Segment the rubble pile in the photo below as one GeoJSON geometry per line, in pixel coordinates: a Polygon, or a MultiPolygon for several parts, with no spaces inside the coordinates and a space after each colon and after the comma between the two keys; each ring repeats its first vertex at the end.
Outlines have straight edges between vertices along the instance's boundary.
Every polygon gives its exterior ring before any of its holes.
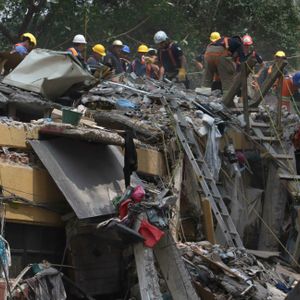
{"type": "Polygon", "coordinates": [[[192,242],[178,243],[177,246],[180,251],[196,287],[203,292],[203,290],[214,295],[215,299],[285,299],[287,293],[298,283],[299,277],[294,271],[289,271],[279,263],[278,253],[254,251],[248,251],[244,249],[228,248],[224,248],[217,244],[213,245],[206,241],[196,243],[192,242]],[[259,258],[250,252],[257,254],[258,256],[265,257],[265,259],[259,258]]]}

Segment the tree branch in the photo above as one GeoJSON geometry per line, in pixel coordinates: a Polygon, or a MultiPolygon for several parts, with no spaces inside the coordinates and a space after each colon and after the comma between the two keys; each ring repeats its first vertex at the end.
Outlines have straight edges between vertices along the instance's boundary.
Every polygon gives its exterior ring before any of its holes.
{"type": "Polygon", "coordinates": [[[17,41],[17,36],[13,35],[11,31],[1,22],[0,23],[0,31],[6,38],[7,39],[12,43],[13,43],[17,41]]]}

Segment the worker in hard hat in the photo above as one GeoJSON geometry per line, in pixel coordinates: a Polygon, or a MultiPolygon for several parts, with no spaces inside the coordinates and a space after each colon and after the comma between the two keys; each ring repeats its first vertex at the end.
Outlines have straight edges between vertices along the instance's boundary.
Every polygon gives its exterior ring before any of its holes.
{"type": "Polygon", "coordinates": [[[118,40],[114,40],[112,44],[110,49],[104,59],[104,64],[108,66],[113,70],[115,75],[125,72],[120,58],[121,58],[121,52],[124,45],[123,45],[122,41],[118,40]]]}
{"type": "Polygon", "coordinates": [[[97,44],[92,47],[92,53],[88,59],[87,61],[87,65],[88,65],[93,75],[95,71],[101,65],[103,65],[103,59],[106,54],[105,49],[105,47],[101,44],[97,44]]]}
{"type": "Polygon", "coordinates": [[[83,54],[87,43],[85,38],[82,34],[78,34],[74,36],[72,43],[73,43],[73,47],[68,48],[67,51],[80,61],[83,65],[83,66],[87,65],[85,63],[84,55],[83,54]]]}
{"type": "Polygon", "coordinates": [[[124,71],[126,72],[128,69],[131,63],[130,60],[129,56],[131,52],[130,49],[131,48],[127,45],[126,46],[125,44],[121,50],[120,58],[123,68],[124,71]]]}
{"type": "Polygon", "coordinates": [[[98,64],[103,62],[103,59],[106,54],[105,49],[105,47],[101,44],[97,44],[92,47],[92,53],[90,57],[88,58],[87,63],[90,66],[94,66],[98,65],[98,64]]]}
{"type": "MultiPolygon", "coordinates": [[[[251,87],[252,87],[254,91],[258,90],[260,85],[261,80],[260,77],[265,67],[265,64],[263,60],[261,55],[256,51],[254,47],[254,43],[252,37],[248,34],[247,34],[242,37],[244,52],[247,58],[251,57],[259,66],[259,68],[253,68],[252,72],[249,75],[248,79],[251,83],[251,87]]],[[[238,59],[236,62],[237,64],[237,68],[239,68],[240,63],[238,59]]]]}
{"type": "Polygon", "coordinates": [[[143,44],[139,46],[137,50],[137,55],[135,59],[133,60],[128,69],[129,74],[130,73],[133,72],[138,76],[142,77],[146,75],[146,69],[145,54],[147,54],[149,47],[143,44]]]}
{"type": "Polygon", "coordinates": [[[218,74],[220,77],[222,85],[223,93],[225,95],[229,89],[232,83],[233,78],[236,72],[236,66],[234,62],[233,57],[238,57],[240,62],[247,60],[244,52],[242,39],[238,36],[228,37],[223,37],[217,32],[211,32],[210,39],[211,43],[207,47],[204,56],[205,73],[204,76],[204,86],[211,87],[215,74],[218,74]]]}
{"type": "Polygon", "coordinates": [[[173,42],[167,35],[164,31],[157,31],[154,36],[154,41],[158,46],[158,60],[160,68],[160,72],[159,77],[161,81],[165,75],[166,79],[172,80],[176,79],[180,82],[183,82],[188,89],[189,83],[187,78],[186,63],[186,58],[184,55],[182,50],[179,45],[173,42]]]}
{"type": "Polygon", "coordinates": [[[37,41],[34,35],[30,33],[23,33],[21,37],[21,42],[18,43],[14,45],[14,47],[11,53],[17,53],[24,57],[37,45],[37,41]]]}

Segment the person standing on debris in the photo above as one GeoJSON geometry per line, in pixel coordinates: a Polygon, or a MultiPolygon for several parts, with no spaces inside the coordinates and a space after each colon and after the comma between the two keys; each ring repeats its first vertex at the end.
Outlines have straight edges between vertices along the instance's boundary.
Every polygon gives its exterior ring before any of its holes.
{"type": "Polygon", "coordinates": [[[121,51],[120,59],[121,61],[124,72],[126,72],[128,69],[131,63],[129,57],[131,50],[130,52],[130,47],[128,45],[124,45],[121,51]]]}
{"type": "Polygon", "coordinates": [[[108,52],[104,59],[104,64],[108,66],[113,70],[115,75],[120,74],[124,72],[123,66],[121,60],[121,51],[124,45],[123,45],[122,41],[118,40],[115,40],[112,44],[111,50],[109,51],[108,52]]]}
{"type": "Polygon", "coordinates": [[[103,59],[106,54],[105,51],[105,47],[101,44],[97,44],[93,46],[92,51],[92,55],[88,58],[87,63],[90,68],[94,68],[98,66],[103,63],[103,59]]]}
{"type": "Polygon", "coordinates": [[[158,60],[160,68],[159,79],[162,80],[164,76],[168,79],[172,80],[176,78],[179,82],[183,82],[188,89],[189,85],[189,82],[187,78],[186,65],[186,58],[183,53],[182,49],[175,43],[170,39],[164,31],[157,31],[154,36],[154,41],[158,46],[158,60]]]}
{"type": "Polygon", "coordinates": [[[159,68],[158,63],[157,50],[153,48],[149,48],[147,54],[145,54],[146,70],[146,76],[147,78],[151,78],[157,80],[159,80],[159,68]]]}
{"type": "Polygon", "coordinates": [[[224,94],[228,91],[232,83],[233,78],[236,72],[236,66],[234,62],[233,57],[238,58],[240,62],[244,62],[246,59],[244,52],[242,39],[238,36],[228,37],[216,37],[212,40],[213,32],[210,38],[212,42],[207,46],[204,56],[205,69],[204,82],[204,86],[211,87],[214,80],[214,77],[217,73],[220,77],[224,94]]]}
{"type": "Polygon", "coordinates": [[[30,33],[24,33],[21,37],[22,41],[14,45],[13,50],[12,49],[11,53],[17,53],[23,57],[24,57],[37,45],[37,41],[34,35],[30,33]]]}
{"type": "Polygon", "coordinates": [[[92,55],[88,58],[87,63],[89,70],[95,77],[104,79],[111,75],[111,70],[103,64],[103,60],[106,54],[105,49],[105,47],[101,44],[96,44],[92,49],[92,55]]]}
{"type": "Polygon", "coordinates": [[[146,75],[146,66],[145,55],[148,51],[148,46],[147,46],[143,44],[139,46],[137,50],[137,57],[133,60],[128,69],[129,74],[130,73],[133,72],[138,76],[142,77],[146,75]]]}
{"type": "Polygon", "coordinates": [[[84,67],[86,65],[83,53],[86,47],[87,42],[84,36],[80,34],[76,34],[78,35],[75,35],[72,42],[73,42],[73,47],[68,48],[67,51],[68,52],[71,54],[81,62],[84,67]]]}

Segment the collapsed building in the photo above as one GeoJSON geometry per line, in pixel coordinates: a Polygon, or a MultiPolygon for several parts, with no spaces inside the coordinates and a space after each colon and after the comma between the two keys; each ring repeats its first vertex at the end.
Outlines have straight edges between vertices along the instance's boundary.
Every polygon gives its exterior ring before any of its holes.
{"type": "Polygon", "coordinates": [[[218,91],[212,92],[207,89],[186,90],[179,84],[142,79],[130,74],[116,81],[97,82],[67,53],[36,49],[31,52],[16,69],[4,78],[0,84],[1,114],[0,122],[1,230],[1,265],[2,269],[1,292],[4,299],[133,299],[299,299],[299,293],[299,192],[299,176],[296,172],[294,155],[289,137],[299,122],[299,117],[281,110],[280,104],[271,107],[264,104],[264,97],[281,70],[285,67],[284,63],[276,68],[250,104],[246,100],[241,107],[233,105],[233,99],[240,86],[245,97],[245,80],[249,71],[237,75],[228,94],[224,98],[218,91]]]}

